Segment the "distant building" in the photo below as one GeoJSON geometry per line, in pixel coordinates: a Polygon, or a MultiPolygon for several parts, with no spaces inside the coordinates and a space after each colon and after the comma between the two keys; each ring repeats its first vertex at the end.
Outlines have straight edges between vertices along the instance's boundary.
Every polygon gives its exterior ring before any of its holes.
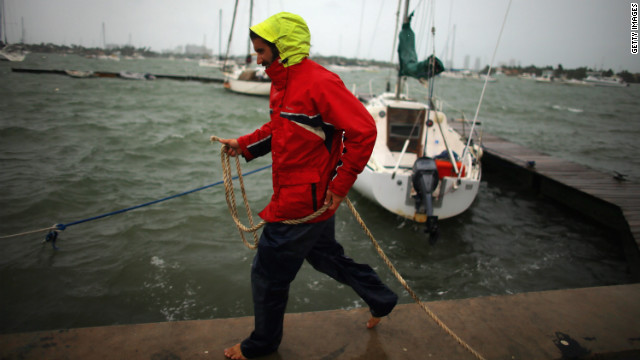
{"type": "Polygon", "coordinates": [[[186,45],[185,48],[185,54],[188,55],[210,55],[212,54],[212,50],[205,47],[206,46],[198,45],[186,45]]]}

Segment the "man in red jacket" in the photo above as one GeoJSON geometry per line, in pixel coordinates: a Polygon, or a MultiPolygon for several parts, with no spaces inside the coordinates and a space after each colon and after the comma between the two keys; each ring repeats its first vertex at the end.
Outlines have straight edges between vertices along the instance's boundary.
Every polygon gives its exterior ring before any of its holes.
{"type": "Polygon", "coordinates": [[[232,359],[252,358],[276,351],[282,339],[284,315],[290,286],[305,259],[316,269],[353,288],[369,306],[371,315],[366,327],[372,328],[395,307],[398,297],[380,279],[370,266],[356,263],[344,254],[343,248],[335,239],[334,213],[365,166],[372,152],[376,136],[376,127],[372,118],[361,103],[348,91],[338,76],[309,59],[310,35],[305,21],[296,14],[280,13],[251,28],[252,43],[257,54],[257,63],[263,65],[272,80],[270,99],[270,121],[254,132],[235,139],[222,140],[228,147],[228,153],[233,156],[242,155],[248,161],[271,152],[272,160],[273,195],[269,204],[259,215],[268,222],[264,228],[252,266],[251,276],[254,305],[255,329],[243,342],[225,350],[225,355],[232,359]],[[324,204],[332,204],[322,215],[304,224],[286,225],[279,221],[304,217],[319,209],[324,204]]]}

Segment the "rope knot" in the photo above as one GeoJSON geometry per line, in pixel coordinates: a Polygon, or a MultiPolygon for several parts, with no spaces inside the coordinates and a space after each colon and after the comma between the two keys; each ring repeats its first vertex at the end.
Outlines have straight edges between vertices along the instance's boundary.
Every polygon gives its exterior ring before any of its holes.
{"type": "Polygon", "coordinates": [[[54,230],[51,230],[46,236],[44,242],[51,242],[52,247],[54,250],[58,250],[59,249],[56,245],[56,242],[58,238],[58,232],[54,230]]]}

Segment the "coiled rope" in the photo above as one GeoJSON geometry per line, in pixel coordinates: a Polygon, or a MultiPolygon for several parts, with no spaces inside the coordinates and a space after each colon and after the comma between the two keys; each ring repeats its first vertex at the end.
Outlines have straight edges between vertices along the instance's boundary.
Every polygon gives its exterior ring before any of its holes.
{"type": "MultiPolygon", "coordinates": [[[[259,240],[256,232],[267,223],[263,220],[255,226],[252,214],[246,193],[239,157],[235,157],[237,176],[233,177],[231,174],[231,168],[229,156],[225,150],[228,145],[222,144],[221,149],[221,160],[223,171],[223,180],[225,187],[225,198],[231,214],[245,246],[251,249],[256,249],[259,240]],[[235,193],[232,178],[237,178],[239,181],[244,204],[249,222],[250,227],[245,226],[238,217],[235,193]],[[245,232],[249,232],[253,233],[254,243],[252,244],[247,241],[244,234],[245,232]]],[[[331,203],[327,203],[313,213],[302,218],[282,221],[282,223],[292,225],[305,223],[318,217],[328,209],[331,203]]],[[[221,139],[215,136],[211,136],[211,141],[218,141],[221,139]]]]}
{"type": "MultiPolygon", "coordinates": [[[[246,195],[240,163],[238,156],[236,156],[236,161],[237,177],[239,181],[244,203],[249,221],[250,227],[245,226],[238,218],[237,206],[235,200],[235,192],[232,181],[230,161],[229,156],[226,150],[227,145],[222,144],[221,149],[221,160],[223,171],[223,177],[225,188],[225,195],[230,212],[239,231],[244,244],[251,249],[256,249],[258,243],[257,230],[267,223],[263,221],[256,225],[253,224],[253,219],[246,195]],[[252,232],[254,237],[254,244],[251,244],[245,239],[244,232],[252,232]]],[[[478,359],[484,360],[485,358],[451,330],[426,304],[421,301],[419,297],[407,283],[384,252],[375,238],[364,222],[348,197],[345,197],[346,204],[365,233],[369,238],[380,257],[400,283],[414,300],[426,313],[432,320],[457,342],[478,359]]],[[[315,212],[303,218],[292,220],[288,220],[281,222],[287,224],[300,224],[311,220],[322,214],[331,204],[326,204],[315,212]]],[[[217,136],[211,136],[211,141],[221,141],[217,136]]]]}

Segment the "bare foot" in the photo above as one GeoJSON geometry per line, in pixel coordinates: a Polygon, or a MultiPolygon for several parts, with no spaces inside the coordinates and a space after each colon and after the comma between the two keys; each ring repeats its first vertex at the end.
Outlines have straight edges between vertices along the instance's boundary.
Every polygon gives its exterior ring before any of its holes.
{"type": "Polygon", "coordinates": [[[371,329],[375,327],[381,320],[381,318],[375,317],[372,316],[368,321],[366,325],[368,329],[371,329]]]}
{"type": "Polygon", "coordinates": [[[235,360],[247,360],[247,358],[243,356],[242,352],[241,351],[241,344],[239,343],[231,347],[224,350],[224,354],[227,358],[235,360]]]}

